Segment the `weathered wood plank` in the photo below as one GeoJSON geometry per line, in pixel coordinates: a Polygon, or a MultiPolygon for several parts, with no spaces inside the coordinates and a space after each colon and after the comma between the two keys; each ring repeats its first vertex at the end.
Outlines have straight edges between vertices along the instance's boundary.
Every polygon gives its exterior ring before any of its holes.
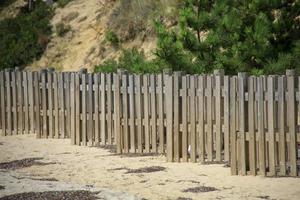
{"type": "Polygon", "coordinates": [[[156,86],[156,75],[154,74],[152,74],[150,78],[151,96],[151,122],[152,126],[151,130],[152,134],[152,148],[151,148],[153,153],[157,153],[157,103],[156,86]]]}
{"type": "Polygon", "coordinates": [[[105,74],[102,73],[101,76],[100,94],[101,102],[101,135],[101,144],[104,145],[106,144],[106,79],[105,74]]]}
{"type": "Polygon", "coordinates": [[[207,99],[206,105],[207,113],[207,134],[206,132],[207,138],[207,160],[209,161],[213,161],[213,126],[212,101],[213,100],[212,93],[212,85],[213,77],[209,75],[208,77],[207,75],[207,89],[206,87],[207,99]]]}
{"type": "Polygon", "coordinates": [[[250,78],[249,76],[248,93],[248,124],[249,130],[248,130],[250,138],[249,143],[249,152],[250,170],[251,174],[255,176],[256,174],[256,144],[255,121],[254,117],[255,113],[255,99],[254,82],[256,81],[255,77],[251,76],[250,78]]]}
{"type": "MultiPolygon", "coordinates": [[[[120,88],[121,84],[120,83],[120,78],[119,74],[114,74],[114,108],[115,114],[114,112],[115,120],[114,129],[115,133],[117,149],[117,153],[122,153],[121,138],[121,133],[120,116],[121,118],[120,109],[120,88]]],[[[102,79],[102,76],[101,77],[102,79]]]]}
{"type": "Polygon", "coordinates": [[[16,76],[16,71],[12,71],[11,74],[11,80],[12,96],[12,108],[13,124],[12,122],[13,126],[13,128],[12,126],[13,131],[12,133],[16,135],[18,134],[18,117],[17,112],[18,108],[17,103],[17,93],[16,76]]]}
{"type": "Polygon", "coordinates": [[[230,80],[229,76],[225,76],[224,79],[224,158],[225,162],[229,162],[230,160],[230,127],[229,129],[230,123],[230,80]]]}
{"type": "Polygon", "coordinates": [[[34,72],[34,82],[33,80],[34,85],[35,107],[35,130],[36,136],[37,138],[41,138],[41,134],[40,119],[40,98],[41,94],[40,93],[39,74],[38,72],[34,72]]]}
{"type": "Polygon", "coordinates": [[[268,80],[268,87],[267,85],[268,91],[268,127],[269,143],[268,141],[269,147],[269,174],[270,176],[274,176],[276,175],[276,171],[275,166],[276,168],[275,147],[275,121],[274,116],[275,118],[274,105],[274,93],[275,87],[274,83],[275,81],[275,77],[271,76],[269,76],[267,82],[268,80]]]}
{"type": "Polygon", "coordinates": [[[290,148],[289,146],[290,152],[290,158],[291,176],[297,176],[297,157],[296,128],[296,115],[295,96],[295,77],[293,76],[288,76],[287,78],[288,96],[287,101],[288,117],[288,121],[290,140],[290,148]]]}
{"type": "Polygon", "coordinates": [[[138,153],[143,153],[143,148],[142,144],[143,138],[143,134],[142,117],[142,96],[141,87],[142,89],[141,80],[141,75],[135,75],[136,94],[136,104],[137,122],[137,139],[138,153]]]}
{"type": "Polygon", "coordinates": [[[88,74],[88,87],[87,104],[88,114],[87,137],[88,145],[91,146],[93,145],[94,131],[94,127],[93,110],[94,105],[93,92],[93,74],[89,73],[91,74],[88,74]]]}
{"type": "Polygon", "coordinates": [[[128,76],[129,75],[125,74],[123,75],[122,76],[122,94],[123,99],[122,97],[123,117],[123,135],[124,149],[124,153],[129,153],[129,138],[128,121],[128,86],[128,82],[127,80],[128,76]]]}
{"type": "Polygon", "coordinates": [[[221,100],[221,92],[222,78],[220,75],[216,75],[215,78],[215,84],[216,82],[215,89],[216,92],[215,97],[215,111],[216,129],[216,141],[215,139],[216,147],[216,161],[221,161],[222,159],[221,149],[222,147],[222,133],[221,114],[222,105],[221,100]]]}
{"type": "Polygon", "coordinates": [[[199,161],[200,163],[204,163],[205,159],[205,133],[204,114],[204,92],[206,76],[199,76],[198,79],[198,86],[199,90],[198,95],[199,106],[198,109],[199,119],[198,123],[199,129],[199,148],[198,146],[199,152],[199,161]]]}
{"type": "Polygon", "coordinates": [[[196,148],[197,150],[196,142],[197,138],[196,137],[196,112],[194,112],[194,110],[196,107],[195,95],[196,81],[195,76],[191,75],[193,76],[190,76],[190,89],[189,93],[190,99],[190,122],[191,140],[191,152],[190,154],[191,162],[196,162],[196,148]]]}
{"type": "Polygon", "coordinates": [[[81,99],[80,84],[81,74],[77,73],[75,75],[75,127],[76,125],[75,131],[76,131],[75,135],[75,139],[76,145],[81,145],[81,108],[80,106],[82,102],[81,103],[81,99]]]}
{"type": "Polygon", "coordinates": [[[33,82],[34,78],[33,76],[33,72],[28,72],[28,89],[29,105],[29,110],[30,126],[30,133],[33,134],[34,134],[35,130],[35,125],[34,127],[35,122],[34,118],[35,114],[34,103],[34,86],[33,82]]]}
{"type": "Polygon", "coordinates": [[[259,145],[259,173],[264,176],[266,173],[265,153],[265,139],[264,120],[265,120],[264,115],[264,95],[263,90],[264,92],[263,83],[263,77],[259,77],[257,81],[258,81],[257,84],[258,104],[258,108],[257,112],[258,122],[258,127],[259,145]]]}
{"type": "Polygon", "coordinates": [[[70,130],[69,128],[70,132],[71,144],[74,145],[76,144],[76,104],[76,93],[75,78],[75,73],[71,73],[70,78],[70,99],[69,97],[70,103],[70,130]]]}
{"type": "Polygon", "coordinates": [[[179,148],[179,122],[180,124],[179,117],[179,84],[180,74],[177,72],[175,72],[174,75],[174,83],[173,88],[174,86],[173,94],[174,92],[173,103],[174,107],[173,105],[174,119],[173,124],[174,124],[173,129],[174,139],[173,137],[174,143],[174,160],[175,162],[179,162],[180,161],[179,148]]]}
{"type": "Polygon", "coordinates": [[[81,97],[82,105],[81,103],[82,109],[81,117],[82,123],[82,128],[81,126],[82,136],[82,141],[81,141],[83,146],[86,146],[87,144],[87,103],[86,105],[87,99],[87,74],[83,73],[81,78],[82,78],[81,82],[82,92],[81,97]]]}
{"type": "Polygon", "coordinates": [[[182,98],[182,110],[181,108],[182,116],[182,160],[183,162],[187,162],[188,160],[188,122],[187,117],[188,107],[187,96],[188,92],[187,85],[187,76],[183,76],[182,79],[182,94],[181,92],[182,98]]]}
{"type": "Polygon", "coordinates": [[[100,78],[100,74],[94,74],[94,90],[95,88],[94,99],[95,105],[94,109],[95,127],[95,144],[98,145],[100,144],[100,132],[99,115],[99,101],[100,103],[99,94],[99,88],[100,78]]]}
{"type": "Polygon", "coordinates": [[[112,125],[113,127],[112,120],[112,74],[110,73],[106,75],[107,87],[107,119],[106,117],[107,125],[107,141],[109,145],[112,145],[112,138],[113,134],[112,133],[113,130],[112,125]]]}
{"type": "Polygon", "coordinates": [[[166,106],[167,130],[167,161],[172,162],[173,162],[173,149],[174,145],[173,140],[173,76],[171,75],[167,76],[166,77],[166,100],[168,103],[167,102],[166,106]]]}
{"type": "Polygon", "coordinates": [[[285,129],[286,125],[285,121],[286,113],[285,100],[286,102],[285,95],[286,81],[286,77],[284,76],[280,76],[278,79],[278,94],[279,100],[278,104],[279,128],[279,156],[280,174],[281,176],[285,176],[286,174],[286,150],[287,152],[286,145],[286,134],[285,129]]]}
{"type": "Polygon", "coordinates": [[[143,103],[144,114],[143,118],[144,124],[144,131],[145,139],[144,137],[145,143],[145,153],[150,153],[150,133],[149,108],[149,76],[150,75],[147,74],[143,75],[143,90],[144,94],[143,103]]]}
{"type": "Polygon", "coordinates": [[[236,112],[237,100],[237,96],[236,92],[237,88],[236,83],[237,83],[237,79],[235,76],[230,78],[230,129],[231,149],[231,154],[230,158],[231,162],[231,174],[233,175],[237,175],[237,125],[236,123],[237,119],[236,112]]]}
{"type": "Polygon", "coordinates": [[[238,86],[239,92],[238,90],[239,104],[239,132],[240,138],[239,136],[240,144],[240,150],[239,155],[240,161],[240,174],[242,175],[246,175],[246,147],[245,128],[246,124],[245,111],[245,96],[246,78],[247,78],[245,73],[239,73],[238,76],[238,80],[239,88],[238,86]]]}
{"type": "Polygon", "coordinates": [[[48,124],[47,107],[48,102],[47,95],[47,83],[46,81],[47,77],[46,77],[47,75],[45,70],[42,70],[41,73],[41,98],[42,116],[42,135],[40,135],[44,138],[47,138],[48,134],[48,124]]]}
{"type": "Polygon", "coordinates": [[[23,91],[23,87],[22,72],[19,70],[17,70],[16,73],[16,92],[17,96],[16,100],[17,102],[16,107],[16,111],[18,124],[18,128],[16,134],[23,134],[24,121],[23,106],[23,95],[24,97],[23,91]]]}
{"type": "Polygon", "coordinates": [[[160,73],[157,77],[157,83],[158,87],[157,91],[158,97],[158,123],[159,141],[159,153],[164,153],[164,129],[165,131],[164,124],[164,101],[163,96],[164,98],[163,91],[163,75],[161,74],[160,73]]]}
{"type": "Polygon", "coordinates": [[[134,79],[133,75],[129,75],[128,80],[129,78],[129,89],[128,87],[129,95],[129,116],[130,134],[130,151],[131,153],[135,153],[136,151],[135,140],[136,142],[135,121],[135,111],[134,107],[135,103],[134,98],[134,90],[135,88],[134,83],[134,79]]]}
{"type": "Polygon", "coordinates": [[[60,134],[59,133],[59,96],[58,79],[58,75],[57,73],[53,73],[53,87],[54,103],[54,117],[55,115],[54,122],[54,138],[58,139],[60,134]]]}
{"type": "Polygon", "coordinates": [[[64,78],[65,86],[64,90],[65,98],[65,136],[66,138],[70,138],[71,132],[70,134],[71,121],[70,117],[71,117],[70,96],[70,95],[74,95],[70,93],[71,89],[70,88],[70,77],[71,73],[69,72],[64,72],[64,78]]]}
{"type": "Polygon", "coordinates": [[[0,71],[0,93],[1,109],[1,129],[2,127],[1,135],[4,136],[6,135],[6,108],[5,95],[6,97],[5,90],[5,84],[6,84],[5,80],[5,76],[4,71],[0,71]]]}
{"type": "Polygon", "coordinates": [[[59,119],[60,117],[59,126],[60,136],[61,138],[65,138],[65,99],[64,82],[64,78],[62,73],[59,73],[58,76],[58,80],[59,80],[58,84],[59,90],[59,94],[58,98],[59,104],[59,119]]]}
{"type": "Polygon", "coordinates": [[[28,93],[28,83],[27,72],[25,71],[23,72],[22,73],[24,86],[23,95],[24,93],[23,99],[24,97],[24,130],[25,134],[29,134],[29,110],[28,93]]]}

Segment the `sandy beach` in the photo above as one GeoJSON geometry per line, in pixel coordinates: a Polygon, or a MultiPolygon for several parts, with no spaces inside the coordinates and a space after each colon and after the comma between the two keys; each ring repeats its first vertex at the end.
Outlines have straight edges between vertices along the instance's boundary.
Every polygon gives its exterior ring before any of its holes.
{"type": "Polygon", "coordinates": [[[222,164],[218,165],[201,165],[197,163],[168,163],[164,156],[129,157],[117,155],[106,149],[91,147],[72,146],[69,139],[62,140],[48,139],[35,139],[35,135],[22,135],[16,136],[0,137],[0,163],[29,158],[39,158],[38,162],[47,164],[34,165],[17,169],[0,169],[0,185],[4,188],[0,190],[0,197],[16,193],[32,191],[34,192],[61,189],[67,190],[93,188],[93,190],[105,190],[109,193],[116,193],[119,199],[136,199],[140,198],[157,200],[156,199],[225,199],[268,199],[285,200],[300,199],[300,178],[271,178],[247,176],[230,176],[230,169],[222,164]],[[41,183],[49,183],[48,187],[52,181],[54,179],[57,185],[47,188],[47,184],[44,188],[41,183]],[[45,179],[48,181],[42,181],[38,179],[45,179]],[[155,169],[149,171],[146,169],[155,169]]]}

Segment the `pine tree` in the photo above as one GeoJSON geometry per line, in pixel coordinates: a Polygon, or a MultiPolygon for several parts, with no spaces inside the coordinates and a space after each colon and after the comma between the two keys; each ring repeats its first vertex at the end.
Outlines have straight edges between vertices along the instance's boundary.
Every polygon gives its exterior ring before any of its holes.
{"type": "Polygon", "coordinates": [[[158,48],[156,52],[157,56],[172,68],[176,67],[176,70],[184,70],[193,73],[211,72],[212,70],[221,68],[225,69],[227,73],[235,73],[241,71],[247,71],[255,74],[268,73],[281,73],[287,68],[293,68],[300,69],[300,5],[299,0],[257,0],[253,1],[247,0],[242,1],[238,0],[184,0],[181,6],[179,20],[179,30],[167,31],[163,26],[158,24],[158,48]]]}

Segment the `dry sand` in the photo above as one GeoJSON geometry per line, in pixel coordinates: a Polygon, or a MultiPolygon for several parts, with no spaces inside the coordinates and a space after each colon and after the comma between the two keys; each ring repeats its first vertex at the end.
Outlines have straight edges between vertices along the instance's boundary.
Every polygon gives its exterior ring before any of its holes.
{"type": "MultiPolygon", "coordinates": [[[[105,188],[111,191],[125,192],[138,197],[148,199],[193,199],[290,199],[300,199],[300,178],[270,178],[246,176],[230,176],[230,169],[220,165],[203,165],[191,163],[167,163],[164,156],[134,157],[122,157],[111,153],[104,149],[87,147],[71,146],[69,140],[39,139],[35,139],[33,135],[18,136],[0,137],[0,162],[5,162],[27,158],[40,157],[44,158],[39,162],[53,163],[49,165],[36,165],[26,168],[4,171],[0,174],[0,184],[9,185],[9,180],[3,173],[8,174],[14,173],[21,177],[54,178],[62,182],[72,185],[87,185],[96,188],[105,188]],[[150,173],[125,173],[131,169],[135,169],[156,166],[164,167],[166,170],[150,173]],[[190,192],[182,192],[187,189],[201,186],[217,188],[215,191],[194,193],[190,192]]],[[[0,190],[2,197],[5,190],[0,190]]],[[[37,186],[33,185],[30,187],[33,189],[37,186]]],[[[40,182],[31,182],[35,184],[40,182]]]]}

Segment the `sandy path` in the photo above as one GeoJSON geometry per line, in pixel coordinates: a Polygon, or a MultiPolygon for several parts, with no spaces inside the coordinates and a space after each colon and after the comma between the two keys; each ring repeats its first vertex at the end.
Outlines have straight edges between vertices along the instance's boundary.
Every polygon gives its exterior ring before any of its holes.
{"type": "Polygon", "coordinates": [[[300,199],[300,178],[270,178],[246,176],[248,177],[234,176],[230,176],[230,168],[226,168],[221,165],[204,165],[189,163],[166,163],[164,157],[121,157],[110,153],[106,150],[98,148],[71,146],[69,140],[62,140],[44,139],[36,140],[33,135],[0,137],[0,162],[5,162],[20,159],[34,157],[43,157],[43,162],[55,162],[56,164],[41,166],[36,166],[15,170],[18,173],[23,176],[38,176],[46,178],[55,178],[61,181],[74,184],[87,185],[119,191],[124,191],[142,198],[151,199],[176,199],[180,197],[195,199],[293,199],[300,199]],[[126,174],[126,170],[111,170],[117,168],[124,168],[135,169],[149,166],[162,166],[167,170],[151,173],[126,174]],[[182,192],[183,190],[199,186],[216,187],[219,190],[203,193],[196,193],[182,192]]]}

